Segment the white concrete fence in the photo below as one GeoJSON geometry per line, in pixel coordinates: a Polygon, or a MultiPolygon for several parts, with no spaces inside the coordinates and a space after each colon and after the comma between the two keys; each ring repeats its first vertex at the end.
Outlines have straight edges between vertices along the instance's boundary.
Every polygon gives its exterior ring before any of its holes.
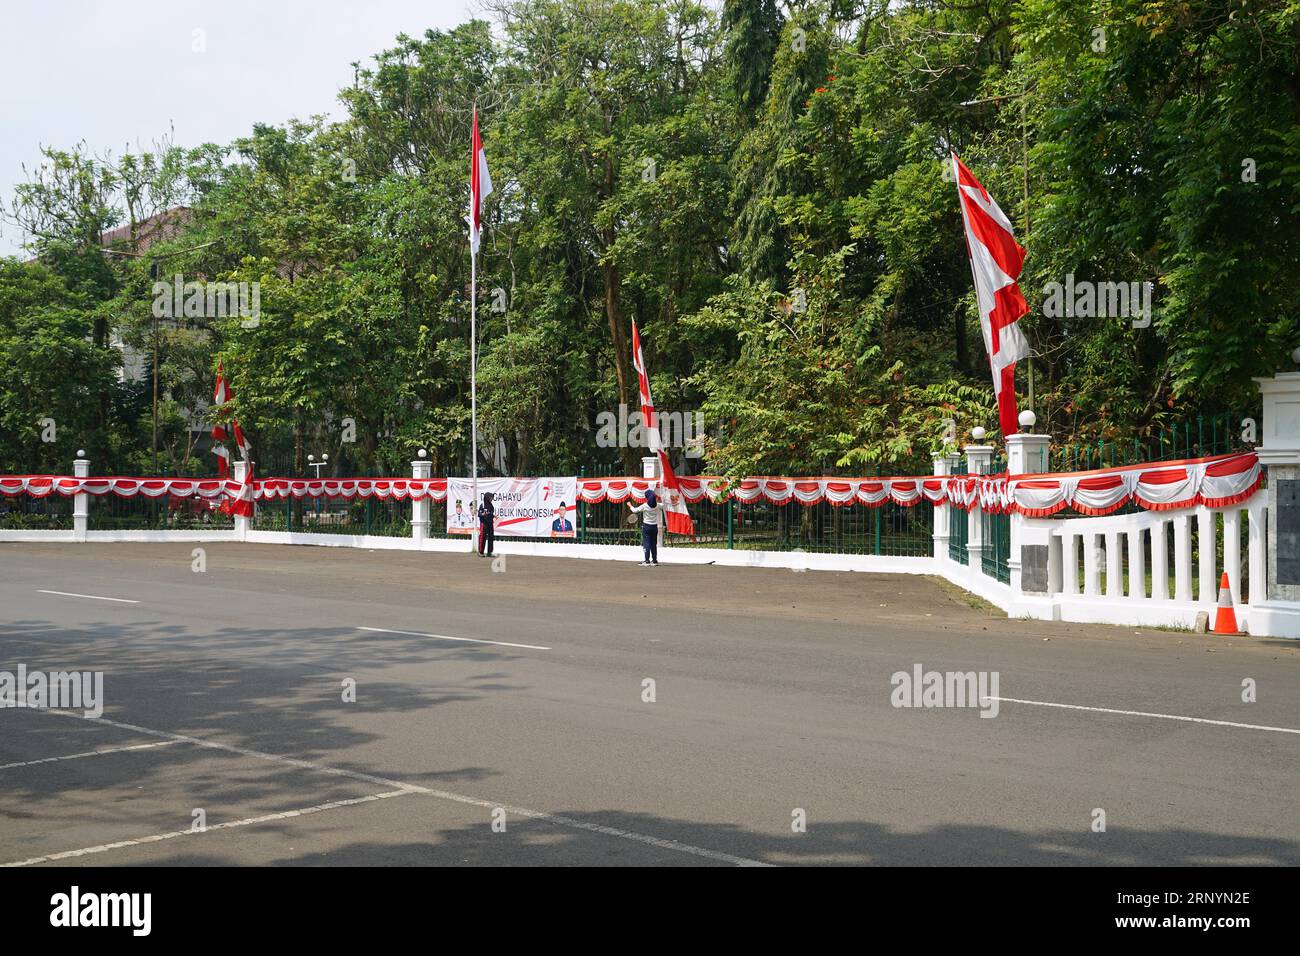
{"type": "MultiPolygon", "coordinates": [[[[1007,582],[986,573],[984,557],[993,544],[984,538],[985,518],[977,500],[968,511],[949,504],[935,505],[932,555],[912,557],[668,546],[659,551],[663,563],[937,575],[989,601],[1011,616],[1053,621],[1192,628],[1200,611],[1215,616],[1221,572],[1227,572],[1238,624],[1256,636],[1300,638],[1300,580],[1291,580],[1300,562],[1300,519],[1300,461],[1300,373],[1286,373],[1260,383],[1266,401],[1259,460],[1268,463],[1270,485],[1239,505],[1224,508],[1194,507],[1090,517],[1030,518],[1011,512],[1007,582]],[[957,522],[966,523],[965,561],[952,559],[949,544],[957,522]],[[1276,520],[1280,483],[1288,483],[1284,520],[1276,520]]],[[[410,537],[254,530],[247,517],[235,517],[233,530],[87,530],[89,495],[75,494],[72,531],[0,530],[0,541],[219,541],[471,553],[470,540],[429,536],[429,500],[413,501],[410,537]]],[[[496,540],[497,554],[640,561],[640,547],[617,545],[496,540]]],[[[1018,433],[1007,438],[1007,472],[1009,476],[1047,473],[1049,437],[1018,433]]],[[[967,475],[989,473],[994,447],[975,443],[964,448],[967,475]]],[[[935,475],[954,475],[962,457],[951,453],[935,457],[935,475]]],[[[413,478],[429,478],[429,462],[411,462],[413,478]]],[[[75,477],[89,476],[89,462],[81,458],[73,464],[75,477]]],[[[235,463],[235,480],[242,480],[245,463],[235,463]]]]}

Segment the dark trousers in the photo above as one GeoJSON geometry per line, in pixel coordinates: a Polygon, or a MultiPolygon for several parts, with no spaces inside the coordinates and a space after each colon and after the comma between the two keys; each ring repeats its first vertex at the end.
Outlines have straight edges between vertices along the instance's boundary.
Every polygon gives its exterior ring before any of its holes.
{"type": "Polygon", "coordinates": [[[648,562],[657,563],[657,552],[658,526],[644,523],[642,525],[642,540],[645,559],[648,562]]]}
{"type": "Polygon", "coordinates": [[[479,553],[482,554],[492,555],[494,546],[494,525],[485,523],[480,526],[479,545],[479,553]]]}

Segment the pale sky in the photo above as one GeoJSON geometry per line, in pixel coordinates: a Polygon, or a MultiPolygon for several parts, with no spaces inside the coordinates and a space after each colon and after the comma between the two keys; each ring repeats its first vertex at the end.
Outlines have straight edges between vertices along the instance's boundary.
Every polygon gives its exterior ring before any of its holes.
{"type": "MultiPolygon", "coordinates": [[[[427,28],[447,29],[474,16],[475,0],[43,0],[0,0],[0,201],[8,210],[16,184],[25,180],[21,165],[36,166],[42,144],[67,149],[84,140],[88,149],[120,156],[127,144],[148,146],[169,133],[177,146],[223,143],[250,133],[255,122],[274,123],[320,113],[340,118],[337,90],[351,82],[353,61],[368,62],[401,32],[418,38],[427,28]],[[202,30],[203,52],[196,52],[196,30],[202,30]]],[[[15,226],[0,222],[0,256],[19,254],[23,237],[15,226]]]]}

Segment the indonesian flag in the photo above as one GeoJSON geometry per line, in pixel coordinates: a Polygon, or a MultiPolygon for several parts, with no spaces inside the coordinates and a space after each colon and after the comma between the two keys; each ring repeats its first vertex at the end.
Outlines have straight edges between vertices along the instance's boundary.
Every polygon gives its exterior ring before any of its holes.
{"type": "Polygon", "coordinates": [[[649,438],[649,450],[658,455],[662,477],[662,496],[669,532],[694,536],[694,528],[677,478],[673,470],[667,454],[663,447],[642,350],[638,328],[634,318],[632,324],[633,348],[633,362],[637,374],[643,424],[649,438]]]}
{"type": "Polygon", "coordinates": [[[476,255],[479,249],[482,228],[481,217],[484,200],[494,191],[478,128],[477,109],[473,114],[472,148],[470,178],[471,188],[469,217],[471,253],[476,255]]]}
{"type": "MultiPolygon", "coordinates": [[[[229,477],[229,451],[225,444],[228,436],[227,430],[223,424],[218,423],[214,425],[211,433],[213,454],[217,456],[219,477],[224,480],[229,477]]],[[[219,364],[213,398],[213,407],[218,409],[230,399],[230,392],[224,377],[223,365],[219,364]]]]}
{"type": "MultiPolygon", "coordinates": [[[[223,501],[220,510],[225,513],[249,517],[253,515],[253,463],[251,459],[251,449],[238,422],[232,419],[231,428],[235,442],[246,465],[244,477],[234,501],[223,501]]],[[[225,426],[218,423],[212,428],[213,453],[217,456],[219,477],[225,481],[229,478],[229,450],[225,444],[228,434],[225,426]]],[[[223,365],[219,365],[213,399],[214,408],[219,408],[234,397],[224,377],[223,365]]]]}
{"type": "Polygon", "coordinates": [[[983,337],[990,360],[995,394],[997,398],[1000,429],[1004,438],[1019,431],[1014,387],[1014,368],[1017,360],[1029,355],[1029,345],[1016,322],[1030,311],[1016,281],[1021,274],[1026,250],[1016,242],[1009,220],[982,185],[953,152],[952,157],[957,179],[967,247],[972,267],[983,337]]]}

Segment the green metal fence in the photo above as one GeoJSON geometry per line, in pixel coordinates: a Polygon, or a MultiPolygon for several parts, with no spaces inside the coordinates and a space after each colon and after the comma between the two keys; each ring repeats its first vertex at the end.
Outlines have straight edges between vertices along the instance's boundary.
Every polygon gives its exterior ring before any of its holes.
{"type": "Polygon", "coordinates": [[[74,498],[56,494],[36,498],[24,494],[12,497],[0,496],[0,530],[73,530],[73,518],[74,498]]]}
{"type": "Polygon", "coordinates": [[[1244,450],[1250,446],[1242,439],[1242,423],[1246,414],[1225,413],[1212,415],[1201,415],[1178,424],[1167,425],[1154,430],[1148,436],[1137,436],[1121,441],[1053,444],[1050,454],[1053,471],[1062,472],[1082,471],[1125,465],[1210,456],[1244,450]]]}
{"type": "Polygon", "coordinates": [[[319,497],[272,499],[257,502],[251,526],[254,531],[288,531],[327,534],[411,537],[412,503],[408,500],[319,496],[319,497]]]}
{"type": "MultiPolygon", "coordinates": [[[[949,559],[964,565],[968,563],[969,553],[967,549],[969,534],[968,518],[969,512],[948,504],[949,522],[949,559]]],[[[953,468],[953,475],[967,475],[967,467],[964,460],[953,468]]]]}
{"type": "Polygon", "coordinates": [[[122,497],[112,494],[89,496],[87,530],[233,530],[233,517],[220,511],[219,502],[201,498],[165,495],[153,498],[138,494],[132,497],[122,497]]]}
{"type": "MultiPolygon", "coordinates": [[[[1009,565],[1011,516],[1005,513],[992,513],[981,510],[980,515],[982,540],[981,569],[984,574],[1004,583],[1010,583],[1009,565]]],[[[999,474],[1006,471],[1007,463],[1005,459],[993,459],[990,464],[990,474],[999,474]]]]}

